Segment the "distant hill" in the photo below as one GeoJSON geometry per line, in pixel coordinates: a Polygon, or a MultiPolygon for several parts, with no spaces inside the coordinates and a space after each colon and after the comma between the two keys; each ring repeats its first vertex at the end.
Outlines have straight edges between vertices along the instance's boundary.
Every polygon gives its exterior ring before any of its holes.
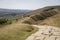
{"type": "Polygon", "coordinates": [[[31,12],[26,15],[24,16],[26,16],[25,20],[21,21],[24,23],[33,24],[46,25],[47,25],[60,26],[60,6],[49,6],[39,9],[35,10],[31,12]]]}
{"type": "Polygon", "coordinates": [[[16,9],[8,9],[0,8],[0,12],[29,12],[33,10],[28,10],[16,9]]]}

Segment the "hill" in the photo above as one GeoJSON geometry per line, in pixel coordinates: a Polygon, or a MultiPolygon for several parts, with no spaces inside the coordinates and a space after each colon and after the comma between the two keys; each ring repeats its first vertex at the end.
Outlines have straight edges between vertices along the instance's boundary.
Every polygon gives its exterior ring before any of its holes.
{"type": "Polygon", "coordinates": [[[33,24],[46,25],[59,26],[60,26],[60,20],[59,22],[60,18],[60,6],[47,6],[49,7],[45,7],[40,9],[34,10],[34,11],[29,13],[28,15],[27,13],[25,20],[21,21],[24,23],[33,24]]]}
{"type": "Polygon", "coordinates": [[[0,12],[29,12],[33,10],[29,10],[17,9],[8,9],[0,8],[0,12]]]}
{"type": "MultiPolygon", "coordinates": [[[[37,28],[34,27],[36,26],[32,27],[32,26],[28,24],[44,25],[48,25],[52,26],[51,25],[53,26],[51,27],[56,26],[60,27],[60,6],[50,6],[46,7],[32,11],[33,12],[29,12],[25,14],[24,15],[24,11],[23,13],[19,12],[21,13],[11,12],[4,12],[0,13],[0,16],[3,15],[3,17],[9,18],[10,15],[10,18],[16,17],[15,18],[17,17],[18,18],[22,13],[23,17],[21,20],[20,20],[16,22],[11,23],[13,24],[5,25],[0,25],[0,40],[25,40],[30,34],[35,32],[36,30],[37,32],[37,28]],[[17,16],[18,14],[19,16],[17,16]],[[12,16],[14,17],[11,17],[12,16]],[[22,23],[21,24],[21,22],[22,22],[22,23]],[[24,23],[25,23],[25,24],[24,25],[24,23]]],[[[45,27],[47,26],[43,26],[45,27]]]]}

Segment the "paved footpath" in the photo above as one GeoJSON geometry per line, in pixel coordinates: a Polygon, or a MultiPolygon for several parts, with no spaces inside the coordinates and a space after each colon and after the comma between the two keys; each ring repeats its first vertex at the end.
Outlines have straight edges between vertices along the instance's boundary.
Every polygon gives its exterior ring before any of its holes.
{"type": "Polygon", "coordinates": [[[31,36],[30,36],[25,40],[60,40],[60,28],[51,26],[45,26],[47,25],[43,26],[34,25],[32,26],[36,27],[40,29],[35,33],[31,34],[31,36]]]}

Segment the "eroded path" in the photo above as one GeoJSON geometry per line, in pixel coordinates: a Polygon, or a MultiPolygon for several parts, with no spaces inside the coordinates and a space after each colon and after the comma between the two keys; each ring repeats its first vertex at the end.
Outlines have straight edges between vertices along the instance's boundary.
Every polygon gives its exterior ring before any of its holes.
{"type": "Polygon", "coordinates": [[[60,28],[51,26],[45,26],[47,25],[43,26],[33,25],[34,27],[38,27],[40,29],[35,33],[34,33],[25,40],[60,40],[60,28]]]}

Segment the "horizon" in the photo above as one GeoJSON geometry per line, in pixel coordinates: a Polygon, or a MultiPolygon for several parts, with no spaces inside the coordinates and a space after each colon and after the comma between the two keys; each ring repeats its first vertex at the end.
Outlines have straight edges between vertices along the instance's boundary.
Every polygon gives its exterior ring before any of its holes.
{"type": "MultiPolygon", "coordinates": [[[[12,10],[36,10],[41,8],[34,9],[18,9],[12,8],[10,9],[12,10]]],[[[11,8],[7,8],[0,8],[1,9],[9,9],[11,8]]],[[[50,7],[48,6],[43,6],[45,7],[40,7],[42,8],[46,7],[50,7]]],[[[60,5],[52,5],[55,6],[60,6],[60,5]]]]}
{"type": "Polygon", "coordinates": [[[52,0],[0,0],[0,8],[9,9],[17,9],[30,10],[34,10],[48,6],[53,6],[60,5],[60,0],[54,0],[56,1],[52,0]]]}

